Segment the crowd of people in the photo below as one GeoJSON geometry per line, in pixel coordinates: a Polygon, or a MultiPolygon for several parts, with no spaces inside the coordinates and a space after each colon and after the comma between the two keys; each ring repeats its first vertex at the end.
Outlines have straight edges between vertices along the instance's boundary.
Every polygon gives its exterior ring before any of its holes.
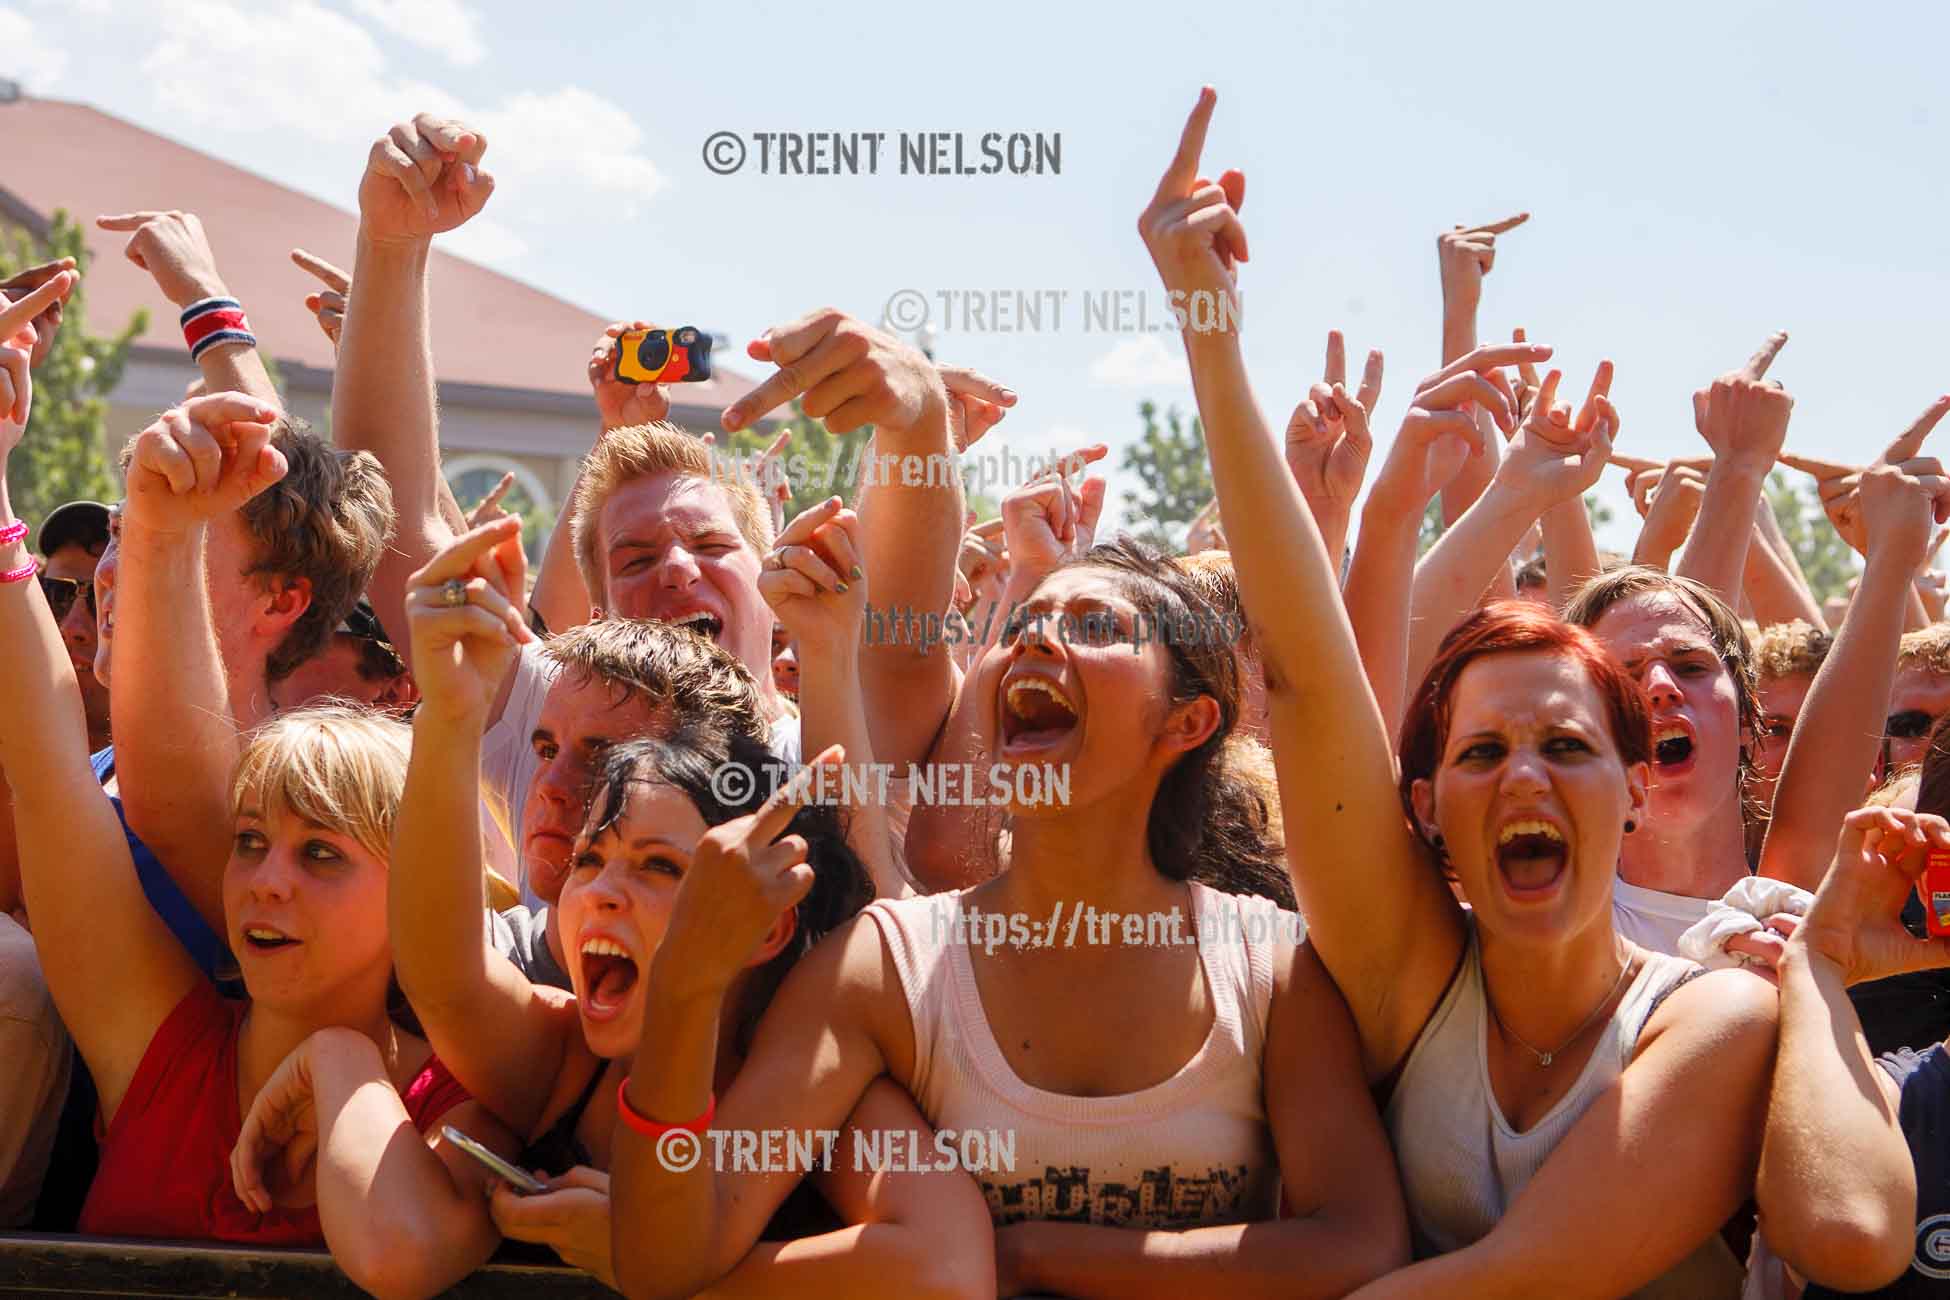
{"type": "MultiPolygon", "coordinates": [[[[617,379],[618,321],[588,358],[597,436],[533,575],[516,517],[456,503],[442,475],[427,273],[431,239],[474,218],[495,188],[481,131],[425,114],[379,137],[365,162],[351,271],[296,253],[325,285],[307,301],[337,348],[329,441],[286,412],[199,221],[175,210],[102,216],[181,314],[199,383],[126,445],[121,503],[70,502],[29,530],[8,505],[6,458],[34,434],[33,378],[83,268],[53,261],[0,284],[0,1227],[325,1249],[375,1296],[437,1295],[499,1254],[567,1264],[628,1295],[1791,1297],[1950,1295],[1950,874],[1950,649],[1936,527],[1950,521],[1950,476],[1923,447],[1949,396],[1858,467],[1788,453],[1792,397],[1767,374],[1785,334],[1693,394],[1700,456],[1660,463],[1622,453],[1607,359],[1576,402],[1550,345],[1478,339],[1478,308],[1507,220],[1441,234],[1442,354],[1370,475],[1384,359],[1372,352],[1352,385],[1343,337],[1281,431],[1260,414],[1232,310],[1189,319],[1183,333],[1217,497],[1176,556],[1099,532],[1102,445],[1050,464],[977,523],[953,478],[880,475],[787,519],[772,448],[754,476],[727,475],[710,440],[671,424],[665,387],[617,379]],[[1828,517],[1863,565],[1845,601],[1817,600],[1762,491],[1779,462],[1815,475],[1828,517]],[[1060,770],[1060,799],[940,799],[927,772],[1060,770]],[[1597,547],[1583,495],[1619,464],[1644,522],[1631,556],[1597,547]],[[1419,521],[1437,498],[1447,528],[1418,556],[1419,521]],[[834,1136],[826,1160],[781,1158],[809,1134],[834,1136]],[[828,775],[896,772],[869,798],[828,775]],[[898,1143],[964,1159],[888,1161],[898,1143]],[[957,626],[943,645],[885,630],[957,626]]],[[[734,433],[787,405],[915,464],[965,453],[1016,405],[1013,391],[827,308],[770,328],[748,351],[769,373],[722,414],[734,433]]],[[[1172,300],[1235,301],[1248,249],[1240,172],[1205,174],[1206,88],[1137,226],[1172,300]]]]}

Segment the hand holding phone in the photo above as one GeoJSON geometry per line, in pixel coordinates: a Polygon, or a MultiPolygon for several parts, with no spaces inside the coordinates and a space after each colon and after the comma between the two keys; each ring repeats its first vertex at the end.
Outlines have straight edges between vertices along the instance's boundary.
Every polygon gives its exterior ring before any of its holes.
{"type": "Polygon", "coordinates": [[[460,1150],[468,1154],[511,1185],[514,1190],[523,1194],[533,1194],[548,1191],[547,1185],[503,1159],[480,1143],[450,1125],[444,1125],[441,1136],[460,1150]]]}

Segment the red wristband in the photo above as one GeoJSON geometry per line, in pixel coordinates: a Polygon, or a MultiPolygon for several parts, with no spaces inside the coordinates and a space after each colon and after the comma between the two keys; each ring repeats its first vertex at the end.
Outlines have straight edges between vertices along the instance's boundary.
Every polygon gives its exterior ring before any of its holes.
{"type": "Polygon", "coordinates": [[[682,1130],[700,1137],[709,1129],[715,1114],[716,1099],[714,1091],[703,1115],[689,1122],[668,1124],[653,1120],[637,1111],[630,1104],[627,1097],[628,1076],[618,1085],[618,1116],[632,1129],[646,1138],[655,1139],[668,1132],[682,1130]]]}
{"type": "Polygon", "coordinates": [[[37,575],[39,571],[38,563],[30,559],[26,564],[14,569],[0,572],[0,584],[16,583],[24,581],[37,575]]]}
{"type": "Polygon", "coordinates": [[[0,545],[8,545],[25,539],[29,531],[26,522],[19,520],[15,520],[0,526],[0,545]]]}

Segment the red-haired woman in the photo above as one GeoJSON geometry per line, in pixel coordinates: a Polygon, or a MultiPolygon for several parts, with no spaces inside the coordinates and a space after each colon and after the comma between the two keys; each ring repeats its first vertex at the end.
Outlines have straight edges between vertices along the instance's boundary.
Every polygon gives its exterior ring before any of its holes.
{"type": "MultiPolygon", "coordinates": [[[[1453,631],[1409,705],[1399,786],[1389,741],[1340,598],[1336,568],[1251,396],[1235,332],[1186,330],[1185,339],[1242,596],[1264,659],[1289,857],[1312,942],[1351,1006],[1370,1082],[1390,1085],[1385,1114],[1399,1162],[1420,1261],[1360,1290],[1358,1296],[1668,1295],[1736,1295],[1741,1271],[1715,1231],[1750,1194],[1776,1019],[1774,990],[1744,971],[1709,972],[1633,945],[1613,930],[1611,896],[1622,842],[1645,813],[1651,738],[1643,696],[1589,635],[1526,606],[1482,610],[1453,631]],[[1474,906],[1466,913],[1442,881],[1446,860],[1474,906]]],[[[1141,227],[1167,288],[1186,297],[1233,295],[1232,266],[1247,250],[1235,203],[1244,187],[1199,180],[1199,155],[1215,96],[1205,91],[1141,227]]],[[[1590,423],[1556,404],[1553,371],[1498,473],[1548,480],[1564,466],[1583,474],[1608,450],[1609,402],[1594,392],[1590,423]]],[[[1411,425],[1475,439],[1474,421],[1439,396],[1463,390],[1509,429],[1515,420],[1498,367],[1549,356],[1546,347],[1480,348],[1423,386],[1409,415],[1411,425]]]]}

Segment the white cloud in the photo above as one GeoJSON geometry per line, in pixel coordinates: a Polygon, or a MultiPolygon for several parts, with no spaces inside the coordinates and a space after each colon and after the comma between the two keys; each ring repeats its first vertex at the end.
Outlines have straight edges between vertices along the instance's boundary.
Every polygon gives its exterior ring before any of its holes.
{"type": "Polygon", "coordinates": [[[67,66],[67,55],[36,31],[34,22],[21,12],[10,7],[0,7],[0,48],[7,52],[6,75],[19,83],[28,94],[42,94],[59,81],[67,66]]]}
{"type": "Polygon", "coordinates": [[[1168,347],[1159,336],[1146,335],[1118,342],[1090,366],[1089,376],[1101,384],[1124,387],[1191,386],[1189,368],[1181,350],[1168,347]]]}
{"type": "MultiPolygon", "coordinates": [[[[666,183],[661,171],[641,149],[643,135],[632,116],[618,104],[581,88],[511,90],[497,104],[469,104],[440,86],[394,70],[373,34],[359,20],[309,0],[259,8],[238,0],[159,0],[151,12],[157,39],[141,67],[160,111],[209,138],[273,132],[285,140],[299,172],[321,157],[342,158],[346,197],[373,140],[391,124],[428,110],[477,126],[490,141],[483,165],[498,185],[488,213],[441,241],[459,255],[504,265],[525,252],[548,227],[597,206],[627,218],[666,183]],[[207,94],[209,68],[225,68],[224,95],[207,94]]],[[[468,14],[462,0],[406,0],[404,11],[391,0],[351,0],[390,31],[396,20],[438,24],[443,13],[468,14]]]]}
{"type": "Polygon", "coordinates": [[[401,39],[434,52],[461,66],[472,66],[479,63],[486,55],[479,15],[461,0],[349,0],[353,9],[401,39]]]}

